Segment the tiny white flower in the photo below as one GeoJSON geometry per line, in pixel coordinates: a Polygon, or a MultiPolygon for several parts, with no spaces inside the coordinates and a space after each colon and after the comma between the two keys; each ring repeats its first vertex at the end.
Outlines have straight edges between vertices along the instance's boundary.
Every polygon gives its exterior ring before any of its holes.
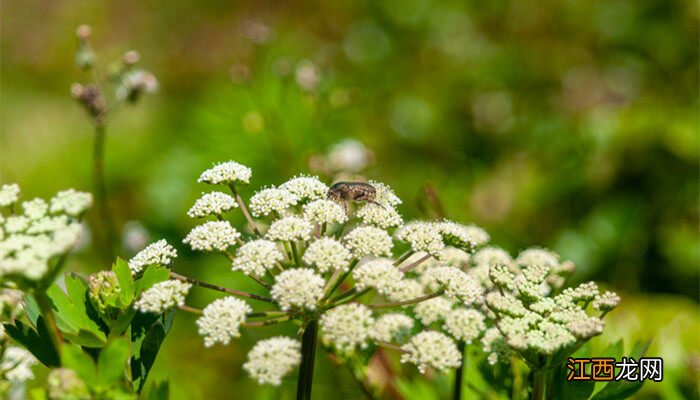
{"type": "Polygon", "coordinates": [[[244,244],[237,252],[236,257],[233,261],[232,266],[233,271],[241,271],[247,274],[253,274],[262,276],[278,262],[282,260],[284,256],[275,243],[264,239],[259,239],[244,244]]]}
{"type": "Polygon", "coordinates": [[[3,376],[8,382],[16,384],[23,383],[34,379],[32,367],[37,364],[37,360],[33,357],[31,353],[23,348],[16,346],[9,346],[4,351],[1,359],[0,360],[0,371],[3,371],[3,376]]]}
{"type": "Polygon", "coordinates": [[[446,220],[438,224],[438,228],[445,242],[453,246],[464,249],[468,251],[473,251],[476,247],[484,244],[489,241],[490,237],[484,230],[474,225],[464,225],[451,221],[446,220]]]}
{"type": "Polygon", "coordinates": [[[445,247],[440,231],[436,223],[422,222],[412,222],[399,229],[396,233],[396,238],[410,244],[413,251],[423,251],[432,255],[438,255],[445,247]]]}
{"type": "Polygon", "coordinates": [[[39,198],[35,198],[35,199],[21,203],[23,208],[25,216],[32,220],[36,220],[41,218],[45,216],[48,210],[48,204],[43,199],[39,198]]]}
{"type": "Polygon", "coordinates": [[[311,266],[315,266],[320,273],[324,273],[328,271],[334,271],[339,269],[347,271],[351,257],[350,251],[345,248],[341,243],[331,238],[321,238],[311,243],[305,252],[302,260],[307,264],[311,266]]]}
{"type": "Polygon", "coordinates": [[[290,216],[280,219],[272,223],[266,235],[269,240],[288,241],[304,241],[310,239],[313,229],[312,224],[307,220],[297,217],[290,216]]]}
{"type": "Polygon", "coordinates": [[[421,281],[426,285],[427,289],[433,292],[441,289],[445,289],[445,294],[449,297],[458,299],[467,305],[472,304],[480,299],[483,293],[483,289],[473,277],[467,274],[460,269],[453,267],[434,267],[427,270],[421,277],[421,281]]]}
{"type": "Polygon", "coordinates": [[[144,292],[139,299],[134,304],[134,308],[143,313],[154,313],[159,314],[169,309],[184,305],[186,297],[192,285],[175,279],[162,282],[158,283],[144,292]]]}
{"type": "Polygon", "coordinates": [[[152,265],[159,265],[168,266],[173,259],[177,257],[177,252],[175,248],[168,244],[166,240],[162,239],[151,244],[134,256],[128,263],[133,275],[142,271],[146,267],[152,265]]]}
{"type": "Polygon", "coordinates": [[[474,339],[478,338],[481,333],[485,330],[486,326],[484,322],[485,319],[482,313],[472,309],[459,308],[451,311],[445,320],[444,328],[451,336],[470,345],[474,339]]]}
{"type": "Polygon", "coordinates": [[[325,280],[311,269],[305,268],[299,269],[289,269],[276,276],[276,281],[271,290],[271,296],[280,306],[284,311],[294,307],[303,308],[310,310],[316,309],[317,303],[323,297],[324,291],[325,280]]]}
{"type": "Polygon", "coordinates": [[[324,198],[329,190],[328,186],[322,182],[316,177],[302,175],[293,178],[281,185],[280,188],[289,191],[301,200],[310,201],[324,198]]]}
{"type": "Polygon", "coordinates": [[[599,318],[595,317],[589,317],[584,319],[579,319],[572,321],[567,324],[567,328],[578,340],[587,340],[594,336],[602,334],[605,326],[605,322],[599,318]]]}
{"type": "Polygon", "coordinates": [[[386,256],[390,256],[393,245],[392,239],[387,232],[379,228],[366,226],[362,226],[354,229],[343,237],[347,248],[350,249],[355,257],[360,258],[365,256],[372,255],[379,257],[386,256]]]}
{"type": "Polygon", "coordinates": [[[412,279],[405,279],[405,278],[393,284],[391,284],[383,290],[388,292],[383,295],[392,302],[401,302],[415,299],[425,295],[423,287],[418,280],[412,279]]]}
{"type": "Polygon", "coordinates": [[[436,259],[446,265],[458,268],[463,269],[467,267],[471,260],[471,255],[463,250],[453,247],[445,247],[440,253],[436,255],[436,259]]]}
{"type": "Polygon", "coordinates": [[[257,342],[248,354],[248,359],[243,365],[243,369],[247,371],[250,376],[258,381],[259,384],[270,384],[276,386],[281,385],[281,379],[299,365],[301,361],[301,345],[298,341],[282,336],[264,340],[257,342]]]}
{"type": "Polygon", "coordinates": [[[383,229],[400,226],[403,222],[402,218],[395,209],[388,205],[382,206],[371,203],[367,203],[359,208],[356,216],[362,219],[363,224],[367,225],[376,226],[383,229]]]}
{"type": "Polygon", "coordinates": [[[203,182],[211,184],[249,184],[249,181],[252,175],[252,170],[249,168],[243,165],[233,161],[221,163],[205,171],[200,175],[198,182],[203,182]]]}
{"type": "Polygon", "coordinates": [[[331,309],[322,315],[320,321],[322,341],[328,346],[332,345],[338,352],[345,353],[351,353],[357,350],[366,348],[369,340],[369,332],[374,323],[371,310],[367,307],[358,303],[349,303],[331,309]]]}
{"type": "Polygon", "coordinates": [[[19,185],[15,183],[16,184],[5,184],[0,187],[0,206],[4,207],[9,206],[15,203],[19,199],[20,189],[19,185]]]}
{"type": "Polygon", "coordinates": [[[410,342],[401,347],[407,352],[401,356],[401,363],[409,362],[415,364],[421,373],[425,373],[427,368],[431,368],[443,373],[448,369],[458,367],[461,363],[462,356],[453,340],[444,334],[434,331],[423,331],[411,338],[410,342]]]}
{"type": "Polygon", "coordinates": [[[515,260],[515,263],[523,267],[532,266],[544,266],[550,268],[556,267],[559,263],[559,258],[557,254],[545,249],[537,248],[530,248],[521,252],[515,260]]]}
{"type": "Polygon", "coordinates": [[[220,192],[213,192],[209,193],[203,193],[201,197],[195,201],[195,203],[186,214],[192,218],[202,218],[211,215],[220,215],[238,206],[234,198],[227,194],[220,192]]]}
{"type": "Polygon", "coordinates": [[[401,199],[395,195],[394,191],[387,185],[383,183],[371,180],[367,182],[374,187],[376,191],[375,201],[383,205],[387,205],[392,207],[396,207],[402,203],[401,199]]]}
{"type": "Polygon", "coordinates": [[[309,203],[304,206],[304,218],[310,221],[320,224],[345,223],[348,219],[348,218],[343,208],[337,203],[331,200],[323,199],[318,199],[309,203]]]}
{"type": "Polygon", "coordinates": [[[52,213],[64,213],[73,217],[77,217],[83,214],[86,210],[92,206],[93,201],[92,194],[85,192],[78,192],[73,189],[69,189],[57,193],[50,201],[50,207],[49,211],[52,213]]]}
{"type": "Polygon", "coordinates": [[[28,217],[21,215],[12,215],[6,218],[4,229],[8,234],[17,233],[26,231],[29,228],[31,221],[28,217]]]}
{"type": "Polygon", "coordinates": [[[440,296],[417,303],[414,307],[414,311],[418,319],[425,325],[429,325],[436,321],[445,319],[450,313],[452,311],[453,303],[450,299],[440,296]]]}
{"type": "Polygon", "coordinates": [[[246,319],[246,314],[251,313],[253,310],[245,301],[229,296],[214,301],[204,308],[202,316],[196,322],[199,334],[204,337],[204,342],[206,347],[210,347],[217,343],[228,345],[232,338],[236,338],[240,336],[240,326],[246,319]]]}
{"type": "Polygon", "coordinates": [[[475,267],[482,267],[489,268],[494,265],[502,265],[512,269],[513,261],[512,257],[504,250],[496,247],[484,247],[476,252],[472,257],[475,267]]]}
{"type": "Polygon", "coordinates": [[[376,259],[367,262],[355,268],[353,272],[353,277],[356,282],[355,286],[357,290],[362,290],[368,287],[375,288],[379,294],[386,295],[393,292],[397,283],[401,281],[403,277],[403,273],[393,265],[391,260],[385,259],[376,259]]]}
{"type": "Polygon", "coordinates": [[[621,301],[620,296],[615,293],[610,291],[606,291],[605,293],[596,296],[593,302],[593,307],[597,310],[605,312],[613,310],[621,301]]]}
{"type": "Polygon", "coordinates": [[[375,340],[389,343],[406,335],[411,331],[414,325],[414,320],[406,315],[399,313],[387,313],[378,318],[370,331],[370,336],[375,340]]]}
{"type": "Polygon", "coordinates": [[[253,195],[250,200],[250,207],[252,215],[257,217],[266,216],[273,214],[279,215],[283,215],[286,209],[298,203],[298,197],[284,189],[271,187],[260,190],[253,195]]]}
{"type": "Polygon", "coordinates": [[[183,241],[183,243],[189,244],[193,250],[208,251],[218,250],[219,251],[224,251],[229,247],[235,244],[241,235],[228,221],[210,221],[193,228],[183,241]]]}

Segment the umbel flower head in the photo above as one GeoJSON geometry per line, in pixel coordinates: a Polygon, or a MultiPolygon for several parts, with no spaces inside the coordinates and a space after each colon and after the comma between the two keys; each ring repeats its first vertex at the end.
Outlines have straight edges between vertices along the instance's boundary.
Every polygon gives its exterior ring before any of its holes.
{"type": "MultiPolygon", "coordinates": [[[[193,228],[183,241],[193,249],[221,253],[229,259],[232,270],[242,272],[261,287],[252,293],[232,288],[224,288],[171,274],[181,280],[162,282],[145,291],[134,306],[142,312],[160,313],[175,307],[200,314],[196,324],[206,347],[229,343],[241,335],[241,331],[296,320],[304,333],[318,324],[320,341],[331,351],[344,357],[375,349],[372,344],[403,349],[402,361],[414,363],[422,373],[429,368],[441,372],[460,365],[461,357],[456,342],[469,343],[487,335],[494,350],[497,346],[493,334],[486,332],[487,317],[498,313],[484,309],[484,289],[481,284],[484,277],[488,280],[488,267],[499,254],[469,255],[490,240],[481,228],[449,221],[435,222],[404,222],[397,208],[402,202],[387,185],[370,181],[376,192],[373,199],[347,209],[326,197],[330,186],[315,177],[297,176],[277,186],[267,186],[251,196],[248,207],[238,191],[240,185],[250,183],[251,169],[233,161],[217,165],[201,174],[199,182],[228,185],[232,195],[216,192],[203,195],[187,213],[194,218],[217,217],[193,228]],[[190,283],[227,293],[227,297],[216,300],[200,311],[184,304],[190,283]],[[249,228],[234,227],[226,216],[235,208],[239,208],[249,228]],[[486,265],[486,274],[472,275],[473,256],[486,265]],[[406,243],[410,249],[403,255],[393,254],[395,239],[406,243]],[[361,303],[366,293],[372,293],[372,306],[361,303]],[[262,311],[252,309],[260,301],[270,305],[262,311]],[[383,313],[374,317],[372,309],[381,309],[383,313]],[[250,304],[234,296],[254,299],[250,304]]],[[[258,342],[249,353],[243,368],[260,383],[276,385],[301,362],[301,344],[292,338],[275,337],[258,342]]],[[[523,270],[521,278],[510,272],[512,290],[522,289],[529,295],[544,296],[548,275],[535,267],[523,270]]],[[[130,261],[131,270],[140,271],[150,264],[168,264],[175,254],[164,242],[140,253],[130,261]]],[[[551,304],[539,304],[530,310],[517,293],[508,292],[499,303],[503,309],[512,309],[508,315],[513,320],[538,311],[554,313],[551,304]]],[[[594,320],[576,324],[568,315],[561,315],[550,322],[564,326],[579,336],[589,334],[598,328],[594,320]]],[[[511,322],[514,339],[523,332],[523,322],[511,322]]],[[[565,292],[572,299],[588,298],[584,290],[565,292]]],[[[595,303],[603,309],[613,302],[613,297],[604,296],[595,303]]],[[[32,214],[40,214],[41,205],[37,203],[32,214]]],[[[19,230],[28,222],[16,221],[19,230]]],[[[541,321],[531,316],[532,325],[541,321]]]]}
{"type": "Polygon", "coordinates": [[[0,215],[0,282],[11,282],[11,286],[23,288],[32,286],[61,266],[56,257],[69,253],[80,239],[83,230],[80,219],[92,202],[91,194],[68,190],[60,192],[48,203],[41,199],[35,199],[21,203],[23,214],[17,214],[20,210],[15,205],[19,200],[20,187],[14,184],[0,186],[0,206],[7,207],[10,214],[0,215]]]}
{"type": "Polygon", "coordinates": [[[133,275],[139,273],[147,267],[151,265],[160,265],[167,266],[171,263],[173,259],[177,257],[177,252],[175,248],[168,244],[166,240],[162,239],[151,244],[134,256],[128,263],[130,269],[133,275]]]}

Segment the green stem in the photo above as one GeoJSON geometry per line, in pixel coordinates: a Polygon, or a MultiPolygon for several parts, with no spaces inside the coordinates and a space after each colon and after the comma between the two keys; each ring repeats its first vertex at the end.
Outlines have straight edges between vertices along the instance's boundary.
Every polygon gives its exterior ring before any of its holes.
{"type": "Polygon", "coordinates": [[[57,324],[53,310],[51,305],[51,301],[45,292],[37,292],[35,295],[36,300],[47,327],[47,329],[50,339],[55,347],[60,358],[64,341],[57,324]]]}
{"type": "Polygon", "coordinates": [[[439,296],[443,294],[445,290],[440,290],[431,294],[412,299],[404,301],[379,304],[372,304],[368,306],[371,308],[388,308],[407,305],[413,304],[428,300],[439,296]]]}
{"type": "Polygon", "coordinates": [[[246,292],[228,288],[204,282],[188,277],[179,274],[172,271],[170,271],[170,277],[188,283],[205,288],[225,293],[239,296],[261,301],[271,303],[275,303],[273,299],[246,292]]]}
{"type": "Polygon", "coordinates": [[[338,278],[334,282],[330,288],[326,292],[322,300],[326,300],[340,287],[343,282],[352,271],[359,261],[360,260],[354,259],[351,263],[346,271],[338,278]]]}
{"type": "Polygon", "coordinates": [[[318,320],[310,320],[305,326],[302,338],[302,358],[297,386],[297,400],[310,400],[312,387],[313,374],[318,328],[318,320]]]}
{"type": "Polygon", "coordinates": [[[114,258],[115,229],[113,219],[108,204],[107,192],[104,174],[105,128],[104,123],[95,122],[95,137],[93,151],[93,182],[96,200],[96,206],[98,210],[104,237],[104,248],[107,261],[111,262],[114,258]]]}
{"type": "Polygon", "coordinates": [[[409,250],[400,257],[399,259],[394,262],[394,266],[398,266],[399,265],[410,257],[414,254],[414,251],[413,250],[409,250]]]}
{"type": "Polygon", "coordinates": [[[405,273],[409,271],[422,263],[430,258],[432,256],[429,254],[424,255],[426,256],[421,257],[421,258],[405,267],[401,268],[401,271],[405,273]]]}
{"type": "Polygon", "coordinates": [[[545,387],[545,375],[544,371],[540,370],[534,370],[533,381],[532,393],[531,400],[540,400],[544,399],[545,387]]]}
{"type": "Polygon", "coordinates": [[[292,252],[295,264],[298,267],[296,268],[300,268],[302,267],[301,262],[299,256],[298,249],[297,251],[296,243],[292,241],[290,241],[290,245],[292,252]]]}
{"type": "Polygon", "coordinates": [[[458,349],[462,355],[461,365],[456,369],[455,374],[455,378],[453,394],[453,400],[461,400],[462,396],[462,391],[464,372],[466,366],[467,360],[467,354],[465,351],[466,346],[464,341],[460,341],[458,345],[458,349]]]}
{"type": "Polygon", "coordinates": [[[247,221],[251,227],[258,237],[262,237],[262,235],[258,229],[240,196],[237,191],[234,184],[229,184],[229,187],[233,194],[237,202],[247,221]]]}

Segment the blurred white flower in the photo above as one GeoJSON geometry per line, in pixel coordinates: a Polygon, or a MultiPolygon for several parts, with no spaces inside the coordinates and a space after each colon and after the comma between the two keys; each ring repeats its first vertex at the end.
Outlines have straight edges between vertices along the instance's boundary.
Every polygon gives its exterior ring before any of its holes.
{"type": "Polygon", "coordinates": [[[613,310],[621,301],[620,296],[615,293],[610,291],[606,291],[605,293],[596,296],[593,302],[593,307],[597,310],[601,311],[606,312],[613,310]]]}
{"type": "Polygon", "coordinates": [[[20,188],[18,184],[12,183],[14,184],[5,184],[0,187],[0,206],[5,207],[10,206],[19,200],[20,188]]]}
{"type": "Polygon", "coordinates": [[[304,241],[310,239],[313,229],[312,224],[306,220],[298,217],[291,216],[274,221],[267,232],[266,237],[271,240],[288,241],[304,241]]]}
{"type": "Polygon", "coordinates": [[[30,219],[35,220],[39,219],[45,216],[48,210],[48,204],[43,199],[39,198],[35,198],[35,199],[21,203],[24,210],[24,215],[30,219]]]}
{"type": "Polygon", "coordinates": [[[473,340],[477,339],[486,328],[484,315],[473,309],[458,308],[449,313],[445,320],[444,328],[452,337],[467,344],[471,344],[473,340]]]}
{"type": "Polygon", "coordinates": [[[453,303],[450,299],[440,296],[417,303],[414,307],[414,311],[418,319],[425,325],[429,325],[436,321],[445,319],[450,313],[452,311],[453,303]]]}
{"type": "Polygon", "coordinates": [[[259,384],[270,384],[276,386],[281,385],[281,379],[299,365],[301,361],[301,344],[297,341],[290,338],[280,336],[257,342],[248,354],[248,359],[243,365],[243,369],[247,371],[250,376],[258,381],[259,384]]]}
{"type": "Polygon", "coordinates": [[[409,362],[415,364],[421,373],[425,373],[427,368],[431,368],[443,373],[448,369],[458,367],[461,363],[462,356],[453,340],[447,336],[439,332],[433,331],[423,331],[412,337],[410,341],[401,348],[407,352],[401,356],[401,363],[409,362]]]}
{"type": "Polygon", "coordinates": [[[414,325],[414,320],[405,314],[397,313],[387,313],[378,318],[370,330],[370,336],[375,340],[389,343],[401,337],[405,336],[410,332],[414,325]]]}
{"type": "Polygon", "coordinates": [[[76,191],[72,189],[68,189],[57,193],[50,201],[50,212],[55,214],[58,213],[63,213],[73,217],[77,217],[83,214],[86,210],[92,206],[93,200],[92,195],[89,193],[76,191]]]}
{"type": "Polygon", "coordinates": [[[452,221],[445,220],[437,225],[439,231],[443,238],[444,242],[458,248],[459,248],[472,252],[477,246],[481,246],[490,240],[489,235],[482,229],[473,225],[464,225],[456,223],[452,221]]]}
{"type": "Polygon", "coordinates": [[[326,184],[320,181],[317,177],[300,175],[295,177],[280,185],[280,189],[286,190],[293,194],[302,201],[311,201],[325,198],[329,188],[326,184]]]}
{"type": "Polygon", "coordinates": [[[8,381],[12,383],[22,383],[34,379],[32,367],[37,364],[37,360],[33,357],[29,351],[17,346],[9,346],[4,351],[2,357],[0,360],[0,371],[3,371],[3,377],[8,381]]]}

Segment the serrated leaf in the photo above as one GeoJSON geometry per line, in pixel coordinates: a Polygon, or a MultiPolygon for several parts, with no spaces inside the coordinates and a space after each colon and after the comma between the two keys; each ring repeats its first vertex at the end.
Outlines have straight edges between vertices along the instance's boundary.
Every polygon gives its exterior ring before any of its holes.
{"type": "Polygon", "coordinates": [[[63,292],[55,283],[46,291],[51,302],[51,306],[55,313],[57,325],[64,335],[82,346],[95,347],[102,347],[106,342],[106,336],[101,325],[99,317],[90,303],[88,295],[88,284],[80,277],[74,274],[67,274],[65,280],[68,293],[63,292]]]}
{"type": "Polygon", "coordinates": [[[128,263],[120,258],[118,258],[115,263],[112,269],[117,277],[120,289],[119,303],[117,307],[123,309],[130,305],[133,300],[135,291],[135,286],[128,263]]]}
{"type": "Polygon", "coordinates": [[[25,295],[24,298],[22,309],[25,314],[29,320],[32,324],[32,325],[36,327],[38,318],[41,314],[36,300],[33,296],[29,295],[25,295]]]}
{"type": "MultiPolygon", "coordinates": [[[[596,400],[610,400],[625,399],[631,396],[641,389],[644,383],[643,381],[634,381],[621,380],[610,382],[591,399],[596,400]]],[[[634,346],[628,358],[633,358],[637,361],[646,354],[651,343],[651,339],[645,342],[637,342],[634,346]]]]}
{"type": "Polygon", "coordinates": [[[94,332],[82,329],[80,329],[75,333],[64,333],[64,337],[73,343],[82,346],[92,348],[99,348],[104,347],[107,342],[104,334],[100,335],[95,334],[94,332]]]}
{"type": "Polygon", "coordinates": [[[126,363],[130,356],[131,352],[131,344],[127,338],[121,337],[110,342],[100,353],[98,359],[98,384],[105,386],[111,386],[120,382],[125,374],[126,363]]]}
{"type": "Polygon", "coordinates": [[[67,344],[63,346],[62,353],[62,366],[66,368],[73,369],[83,381],[90,385],[97,381],[97,371],[93,359],[78,346],[71,344],[67,344]]]}
{"type": "Polygon", "coordinates": [[[55,367],[59,366],[59,356],[51,340],[41,317],[37,321],[37,331],[31,327],[22,323],[22,322],[16,319],[14,325],[8,324],[3,324],[6,334],[26,349],[38,360],[43,364],[49,367],[55,367]]]}

